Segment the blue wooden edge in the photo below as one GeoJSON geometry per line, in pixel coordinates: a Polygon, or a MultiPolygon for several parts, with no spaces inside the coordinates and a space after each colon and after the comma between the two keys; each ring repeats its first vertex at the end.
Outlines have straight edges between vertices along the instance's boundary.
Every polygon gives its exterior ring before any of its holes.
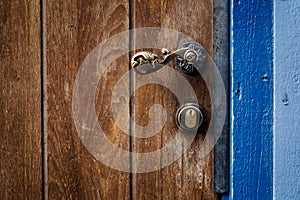
{"type": "Polygon", "coordinates": [[[230,143],[230,190],[228,195],[224,195],[222,199],[263,199],[265,200],[272,199],[272,185],[273,135],[273,1],[269,0],[231,0],[230,11],[230,77],[231,81],[230,102],[231,119],[230,143]]]}

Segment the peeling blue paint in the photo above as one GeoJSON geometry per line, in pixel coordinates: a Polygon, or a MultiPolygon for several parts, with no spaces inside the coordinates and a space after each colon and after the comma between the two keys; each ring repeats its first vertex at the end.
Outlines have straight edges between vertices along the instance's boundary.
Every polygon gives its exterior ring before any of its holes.
{"type": "Polygon", "coordinates": [[[222,198],[224,199],[261,199],[265,200],[272,199],[273,173],[272,163],[273,159],[273,87],[273,1],[235,0],[231,0],[230,35],[230,54],[231,98],[230,108],[231,112],[230,153],[230,194],[222,198]]]}

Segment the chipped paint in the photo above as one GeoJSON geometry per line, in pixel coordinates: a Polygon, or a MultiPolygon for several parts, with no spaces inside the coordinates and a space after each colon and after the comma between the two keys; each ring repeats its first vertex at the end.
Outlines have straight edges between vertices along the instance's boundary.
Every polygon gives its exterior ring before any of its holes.
{"type": "Polygon", "coordinates": [[[223,199],[262,199],[267,200],[272,198],[272,158],[273,132],[272,128],[273,122],[273,39],[273,1],[253,1],[231,0],[230,23],[230,67],[231,89],[231,110],[230,155],[230,191],[229,195],[223,197],[223,199]]]}

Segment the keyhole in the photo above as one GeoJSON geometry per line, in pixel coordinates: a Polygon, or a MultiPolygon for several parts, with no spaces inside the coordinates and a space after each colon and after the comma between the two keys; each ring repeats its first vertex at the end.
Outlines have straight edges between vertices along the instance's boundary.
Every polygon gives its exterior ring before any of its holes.
{"type": "Polygon", "coordinates": [[[202,112],[197,104],[187,103],[188,104],[185,104],[178,110],[176,115],[177,120],[177,124],[181,129],[186,131],[187,132],[196,132],[202,123],[203,119],[203,115],[202,112]]]}

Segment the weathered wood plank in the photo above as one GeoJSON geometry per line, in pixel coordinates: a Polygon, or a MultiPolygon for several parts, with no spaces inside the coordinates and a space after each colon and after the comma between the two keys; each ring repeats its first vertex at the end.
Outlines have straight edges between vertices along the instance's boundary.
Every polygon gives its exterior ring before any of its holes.
{"type": "Polygon", "coordinates": [[[41,134],[41,94],[40,65],[41,61],[40,52],[40,6],[39,1],[25,1],[21,0],[15,1],[6,1],[2,0],[0,3],[0,90],[0,144],[1,148],[0,155],[0,199],[41,199],[42,195],[42,171],[41,134]]]}
{"type": "MultiPolygon", "coordinates": [[[[133,199],[217,199],[216,195],[213,191],[212,185],[212,153],[202,159],[199,156],[200,147],[205,135],[205,130],[202,130],[186,153],[185,151],[182,157],[172,164],[162,169],[152,172],[133,175],[132,186],[133,199]]],[[[133,1],[132,4],[132,28],[149,27],[158,27],[167,28],[184,33],[203,45],[208,52],[212,55],[213,38],[212,31],[213,27],[212,10],[212,0],[200,1],[157,1],[151,0],[149,1],[133,1]]],[[[137,124],[144,127],[150,123],[149,115],[148,111],[153,104],[160,104],[165,108],[168,118],[164,127],[157,135],[146,139],[133,138],[132,148],[133,152],[150,152],[161,148],[167,144],[174,136],[178,129],[175,123],[175,115],[177,107],[179,106],[175,96],[171,91],[161,86],[153,84],[150,84],[138,89],[133,97],[132,106],[133,116],[137,124]]],[[[194,89],[198,98],[199,104],[203,106],[208,115],[209,120],[210,114],[211,105],[207,87],[201,77],[193,77],[188,75],[184,75],[194,89]]],[[[177,76],[167,76],[166,81],[172,82],[178,89],[182,86],[176,82],[177,76]]],[[[135,36],[132,41],[137,42],[143,40],[135,36]]],[[[133,80],[135,81],[142,77],[133,76],[133,80]]],[[[175,38],[174,43],[180,44],[178,38],[175,38]]],[[[133,162],[133,167],[138,168],[137,164],[133,162]]],[[[136,134],[133,127],[133,135],[136,134]]],[[[188,102],[189,97],[185,98],[188,102]]],[[[137,43],[132,44],[137,46],[137,43]]]]}
{"type": "MultiPolygon", "coordinates": [[[[81,142],[78,134],[76,130],[72,116],[72,92],[76,75],[81,64],[90,51],[94,48],[101,42],[111,36],[128,29],[128,5],[125,0],[83,1],[46,1],[46,45],[47,81],[47,104],[48,166],[48,199],[129,199],[129,174],[124,172],[117,171],[105,166],[95,159],[85,148],[81,142]]],[[[116,60],[114,64],[102,78],[98,85],[97,97],[95,101],[99,122],[103,129],[107,131],[109,139],[119,138],[117,145],[129,151],[129,136],[124,134],[114,126],[110,106],[110,99],[114,84],[120,77],[124,73],[128,70],[128,56],[126,55],[116,60]]]]}

